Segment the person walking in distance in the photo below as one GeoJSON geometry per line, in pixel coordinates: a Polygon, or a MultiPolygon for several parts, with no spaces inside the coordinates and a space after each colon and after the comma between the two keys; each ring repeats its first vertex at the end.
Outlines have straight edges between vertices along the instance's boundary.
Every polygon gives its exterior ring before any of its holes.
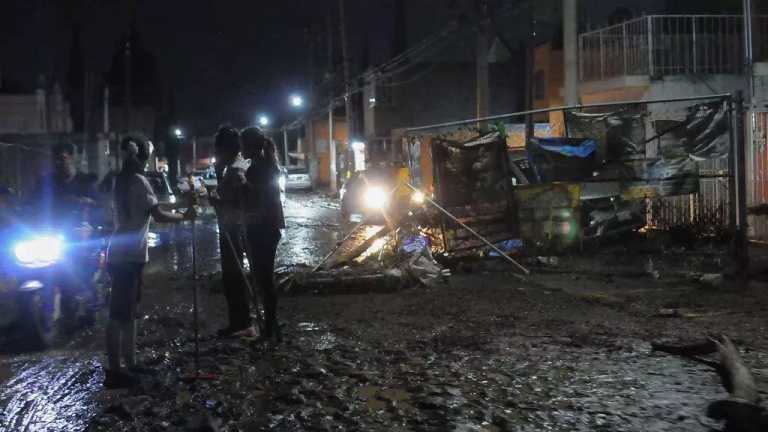
{"type": "Polygon", "coordinates": [[[255,126],[242,131],[243,152],[245,157],[251,159],[251,164],[246,173],[248,191],[245,201],[245,219],[247,242],[252,261],[251,266],[253,277],[261,290],[264,303],[265,315],[264,333],[260,336],[266,341],[279,342],[281,337],[277,319],[277,294],[274,279],[274,267],[277,247],[281,237],[281,229],[285,228],[285,224],[279,186],[279,169],[275,144],[255,126]]]}
{"type": "Polygon", "coordinates": [[[243,195],[245,191],[247,163],[242,157],[240,135],[233,127],[223,126],[218,131],[215,138],[214,147],[217,163],[216,169],[218,180],[217,188],[210,200],[216,211],[219,227],[219,238],[222,273],[222,284],[228,310],[228,325],[217,332],[219,337],[227,337],[235,335],[255,336],[255,331],[251,325],[249,306],[249,295],[243,271],[244,232],[243,225],[243,195]]]}
{"type": "Polygon", "coordinates": [[[106,332],[106,347],[108,362],[104,383],[107,388],[127,387],[135,382],[132,373],[142,371],[137,365],[135,353],[136,323],[138,305],[141,295],[143,266],[148,262],[148,239],[150,216],[160,223],[175,223],[195,219],[196,213],[192,206],[183,214],[174,214],[161,209],[158,205],[158,200],[148,180],[144,175],[146,165],[153,150],[151,142],[134,137],[127,137],[121,141],[121,149],[124,162],[121,171],[115,178],[114,199],[114,217],[115,229],[110,239],[107,255],[107,262],[112,281],[112,287],[109,308],[109,319],[106,332]],[[121,356],[128,371],[124,372],[121,363],[121,356]]]}

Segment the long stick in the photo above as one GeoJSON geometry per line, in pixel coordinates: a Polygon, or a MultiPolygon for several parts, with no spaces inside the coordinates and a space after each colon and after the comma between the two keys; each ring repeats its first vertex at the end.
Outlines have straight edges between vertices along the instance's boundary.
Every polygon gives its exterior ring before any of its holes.
{"type": "Polygon", "coordinates": [[[198,293],[197,270],[197,223],[196,219],[192,219],[192,268],[193,290],[193,316],[194,338],[194,357],[195,377],[198,378],[200,369],[199,364],[199,336],[198,313],[198,293]]]}
{"type": "MultiPolygon", "coordinates": [[[[242,256],[238,254],[230,235],[226,229],[223,232],[225,238],[231,249],[233,254],[236,258],[237,264],[247,288],[253,306],[256,310],[257,320],[257,325],[259,326],[260,334],[263,334],[264,329],[263,318],[261,314],[259,302],[257,300],[256,292],[253,288],[248,275],[243,267],[241,262],[242,256]]],[[[247,254],[251,266],[256,265],[252,254],[249,250],[248,245],[246,241],[246,256],[247,254]]]]}
{"type": "MultiPolygon", "coordinates": [[[[440,211],[480,240],[522,271],[525,275],[529,275],[531,272],[509,256],[468,226],[459,220],[449,212],[425,195],[424,199],[440,211]]],[[[404,182],[404,184],[414,191],[417,192],[421,192],[410,183],[404,182]]]]}
{"type": "Polygon", "coordinates": [[[322,260],[313,268],[311,272],[313,273],[320,269],[330,257],[334,255],[341,247],[352,235],[354,233],[362,226],[364,222],[359,222],[353,229],[349,231],[342,240],[338,242],[334,248],[324,256],[322,260]]]}

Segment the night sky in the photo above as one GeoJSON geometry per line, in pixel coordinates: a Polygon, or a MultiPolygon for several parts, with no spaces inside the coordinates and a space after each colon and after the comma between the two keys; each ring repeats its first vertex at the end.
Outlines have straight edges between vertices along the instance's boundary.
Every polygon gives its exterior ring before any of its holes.
{"type": "MultiPolygon", "coordinates": [[[[275,2],[249,0],[205,1],[173,0],[139,0],[135,2],[107,0],[4,0],[0,17],[0,66],[6,85],[19,84],[25,91],[34,87],[37,74],[42,72],[64,85],[66,81],[73,23],[79,22],[83,27],[83,48],[88,70],[100,76],[108,70],[120,39],[128,32],[135,6],[137,28],[144,44],[156,57],[161,86],[175,94],[178,116],[189,128],[205,130],[225,122],[240,124],[252,122],[258,112],[267,112],[276,117],[290,114],[287,99],[291,91],[306,91],[309,56],[306,29],[313,25],[316,31],[322,31],[329,8],[335,9],[338,0],[282,0],[275,2]]],[[[392,29],[391,11],[394,0],[373,0],[364,2],[348,2],[351,37],[358,51],[361,31],[368,33],[374,47],[374,57],[385,56],[392,29]],[[362,27],[359,17],[367,15],[377,17],[362,27]]]]}
{"type": "MultiPolygon", "coordinates": [[[[19,89],[29,91],[34,88],[37,74],[42,73],[65,86],[69,63],[72,25],[79,22],[83,29],[82,40],[87,70],[99,78],[109,70],[112,58],[121,38],[128,33],[134,13],[138,31],[146,47],[156,57],[160,87],[163,94],[157,98],[167,100],[170,93],[175,95],[177,116],[183,125],[196,133],[206,133],[225,121],[241,126],[254,122],[258,112],[270,113],[278,122],[293,115],[286,101],[291,92],[306,92],[308,85],[309,56],[307,29],[312,28],[322,50],[326,49],[319,33],[324,33],[326,17],[330,13],[337,19],[338,0],[122,0],[3,0],[0,10],[0,68],[7,92],[19,89]]],[[[396,0],[351,0],[347,3],[351,53],[356,58],[368,57],[371,64],[381,63],[392,56],[396,0]],[[363,45],[370,47],[364,57],[363,45]]],[[[411,44],[442,27],[464,0],[405,0],[408,7],[408,39],[411,44]]],[[[582,24],[601,25],[612,11],[621,6],[628,8],[633,14],[660,12],[684,0],[582,0],[582,24]]],[[[699,0],[696,4],[719,3],[715,0],[699,0]]],[[[560,17],[553,16],[550,20],[556,24],[560,17]]],[[[725,0],[737,4],[738,0],[725,0]]]]}

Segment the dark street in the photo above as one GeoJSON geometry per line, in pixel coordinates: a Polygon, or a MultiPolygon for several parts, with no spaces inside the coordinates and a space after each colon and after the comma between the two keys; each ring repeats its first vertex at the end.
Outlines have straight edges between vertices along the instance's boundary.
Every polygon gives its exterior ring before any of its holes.
{"type": "Polygon", "coordinates": [[[0,432],[593,432],[768,432],[768,0],[238,0],[197,2],[185,0],[4,0],[0,13],[0,432]]]}
{"type": "MultiPolygon", "coordinates": [[[[218,290],[214,222],[201,221],[199,227],[203,319],[202,370],[216,373],[217,380],[190,386],[177,380],[191,369],[190,282],[188,227],[175,232],[176,242],[154,257],[147,279],[138,355],[159,374],[142,379],[141,387],[127,392],[102,390],[102,327],[84,330],[45,353],[3,356],[3,432],[21,430],[39,431],[191,429],[209,423],[227,430],[300,430],[569,431],[615,430],[636,431],[698,431],[718,424],[705,416],[707,404],[725,395],[713,370],[702,364],[650,350],[652,341],[691,341],[709,333],[724,331],[746,344],[745,355],[760,382],[768,378],[768,339],[756,312],[768,307],[756,294],[760,284],[739,294],[730,290],[715,294],[677,279],[580,277],[543,273],[525,283],[509,278],[504,271],[466,271],[454,276],[448,285],[430,289],[419,287],[392,293],[335,295],[331,293],[285,297],[280,310],[286,341],[273,352],[249,348],[249,340],[218,341],[208,336],[223,320],[223,300],[218,290]],[[656,313],[668,304],[705,311],[697,318],[667,318],[656,313]],[[717,304],[731,313],[711,314],[717,304]]],[[[280,266],[312,264],[331,248],[338,233],[336,203],[316,194],[289,195],[286,207],[288,226],[279,254],[280,266]],[[285,239],[303,239],[289,245],[285,239]]],[[[575,259],[562,267],[585,265],[575,259]]]]}
{"type": "MultiPolygon", "coordinates": [[[[50,350],[37,354],[0,355],[0,431],[76,431],[84,429],[101,408],[100,399],[102,389],[103,323],[62,339],[50,350]]],[[[279,246],[278,266],[310,265],[320,260],[335,243],[338,233],[338,204],[318,194],[289,194],[285,204],[287,224],[284,239],[279,246]]],[[[188,224],[168,233],[169,243],[152,250],[151,262],[147,266],[147,295],[143,306],[147,310],[146,321],[166,314],[187,321],[191,298],[191,232],[188,224]]],[[[209,216],[198,221],[199,273],[209,275],[206,281],[220,270],[216,219],[209,216]]],[[[203,307],[212,311],[207,318],[216,323],[222,318],[212,312],[221,313],[211,304],[221,302],[220,295],[211,294],[207,290],[201,290],[210,303],[203,302],[203,307]]],[[[161,228],[157,232],[168,232],[161,228]]]]}

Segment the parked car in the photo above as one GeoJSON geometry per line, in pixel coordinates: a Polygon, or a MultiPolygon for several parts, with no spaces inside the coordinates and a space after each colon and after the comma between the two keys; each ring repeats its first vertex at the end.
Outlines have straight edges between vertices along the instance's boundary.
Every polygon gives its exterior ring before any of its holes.
{"type": "Polygon", "coordinates": [[[158,199],[160,205],[175,206],[177,202],[177,198],[171,186],[166,174],[162,172],[152,171],[147,171],[144,175],[148,180],[154,191],[158,199]]]}
{"type": "Polygon", "coordinates": [[[217,186],[217,177],[214,169],[215,168],[211,167],[205,170],[197,170],[191,173],[196,177],[200,177],[209,191],[215,189],[217,186]]]}
{"type": "MultiPolygon", "coordinates": [[[[198,175],[192,174],[191,176],[194,183],[194,189],[199,194],[203,193],[208,190],[207,186],[203,178],[198,175]]],[[[178,184],[177,189],[183,194],[190,192],[190,187],[189,176],[180,179],[178,184]]]]}
{"type": "Polygon", "coordinates": [[[285,189],[289,191],[294,190],[312,190],[313,186],[310,176],[307,169],[303,167],[286,167],[287,175],[285,189]]]}

